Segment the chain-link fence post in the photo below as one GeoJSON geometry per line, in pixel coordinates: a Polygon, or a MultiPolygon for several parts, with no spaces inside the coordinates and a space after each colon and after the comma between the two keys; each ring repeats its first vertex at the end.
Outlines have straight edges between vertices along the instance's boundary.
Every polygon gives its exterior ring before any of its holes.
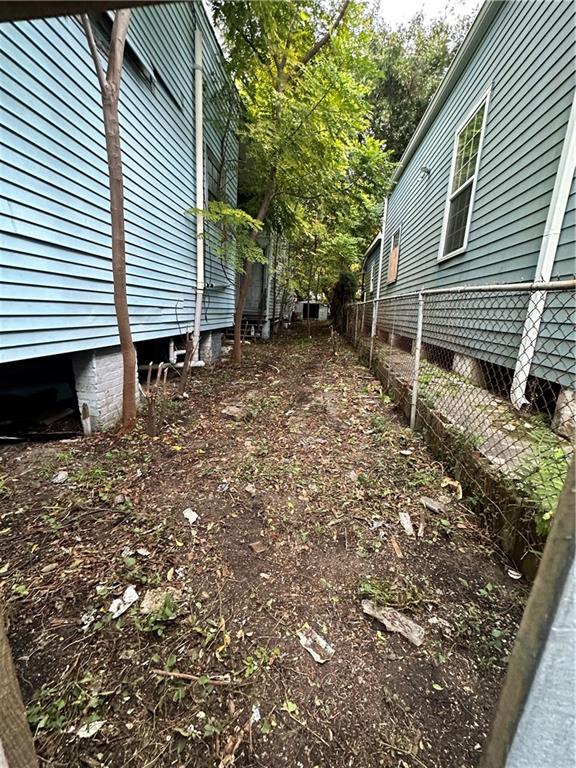
{"type": "Polygon", "coordinates": [[[355,308],[354,329],[354,346],[355,348],[357,344],[358,326],[358,304],[355,304],[355,308]]]}
{"type": "Polygon", "coordinates": [[[410,428],[415,429],[418,392],[418,387],[422,341],[425,295],[421,290],[418,297],[418,305],[417,326],[414,353],[414,369],[412,387],[412,391],[410,415],[410,428]]]}
{"type": "Polygon", "coordinates": [[[363,337],[364,334],[365,319],[366,309],[366,302],[364,302],[362,306],[362,311],[361,328],[360,332],[363,337]]]}
{"type": "Polygon", "coordinates": [[[372,318],[370,339],[369,360],[369,367],[371,370],[372,364],[374,344],[374,339],[376,334],[377,326],[377,320],[379,304],[378,298],[373,304],[372,309],[372,318]]]}

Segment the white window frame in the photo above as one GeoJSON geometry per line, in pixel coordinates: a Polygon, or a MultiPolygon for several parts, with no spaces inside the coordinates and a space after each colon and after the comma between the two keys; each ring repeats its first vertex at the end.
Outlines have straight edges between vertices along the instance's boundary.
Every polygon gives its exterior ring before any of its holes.
{"type": "Polygon", "coordinates": [[[375,263],[376,262],[372,261],[370,269],[369,282],[369,294],[373,294],[374,291],[375,263]]]}
{"type": "MultiPolygon", "coordinates": [[[[485,136],[490,97],[492,85],[490,85],[477,100],[457,127],[454,134],[453,149],[451,168],[445,205],[441,237],[437,260],[441,262],[449,259],[466,251],[468,244],[480,165],[485,136]],[[452,186],[455,175],[459,136],[469,122],[484,104],[485,106],[477,155],[472,184],[472,188],[463,245],[450,253],[444,254],[444,250],[448,227],[450,208],[452,199],[458,195],[464,185],[452,193],[452,186]]],[[[469,178],[466,183],[470,183],[469,178]]]]}

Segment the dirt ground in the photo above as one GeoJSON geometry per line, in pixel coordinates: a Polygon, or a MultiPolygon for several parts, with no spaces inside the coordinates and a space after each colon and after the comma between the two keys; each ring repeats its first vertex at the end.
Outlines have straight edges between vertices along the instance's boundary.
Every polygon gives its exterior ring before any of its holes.
{"type": "Polygon", "coordinates": [[[527,591],[526,584],[514,580],[478,522],[421,441],[405,427],[386,394],[342,340],[330,341],[328,329],[319,326],[312,340],[295,332],[273,343],[247,345],[241,369],[226,363],[194,374],[188,400],[170,400],[166,410],[168,425],[157,439],[148,437],[141,428],[127,437],[108,435],[57,443],[4,448],[0,453],[0,581],[9,619],[9,637],[42,766],[144,767],[155,766],[295,768],[393,767],[462,768],[478,765],[527,591]],[[420,647],[362,613],[362,597],[407,614],[425,630],[420,647]],[[307,623],[334,648],[333,657],[321,665],[302,646],[297,633],[307,623]],[[139,598],[115,620],[109,609],[131,584],[139,598]],[[412,538],[400,524],[399,513],[408,513],[417,534],[412,538]],[[424,510],[422,495],[441,502],[441,511],[424,510]],[[235,420],[221,413],[227,406],[238,406],[235,420]]]}

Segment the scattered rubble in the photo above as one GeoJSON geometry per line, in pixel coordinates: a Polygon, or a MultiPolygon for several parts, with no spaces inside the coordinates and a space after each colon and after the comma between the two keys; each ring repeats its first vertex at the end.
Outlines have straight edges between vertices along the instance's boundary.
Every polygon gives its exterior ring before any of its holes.
{"type": "Polygon", "coordinates": [[[410,537],[415,538],[416,536],[411,519],[410,514],[406,512],[399,512],[399,520],[402,527],[405,533],[410,537]]]}
{"type": "Polygon", "coordinates": [[[161,587],[146,591],[142,599],[140,606],[140,613],[143,615],[150,615],[155,614],[162,610],[168,599],[177,608],[182,601],[182,595],[181,590],[171,587],[161,587]]]}
{"type": "Polygon", "coordinates": [[[379,621],[385,627],[387,631],[401,634],[413,644],[416,646],[422,645],[425,633],[423,628],[411,619],[394,609],[376,605],[374,602],[364,599],[361,604],[363,612],[379,621]]]}
{"type": "Polygon", "coordinates": [[[302,646],[307,650],[316,662],[323,664],[330,660],[335,653],[335,649],[306,622],[296,633],[302,646]]]}
{"type": "Polygon", "coordinates": [[[243,406],[233,405],[229,405],[222,409],[221,412],[222,415],[236,422],[241,422],[247,420],[249,412],[247,408],[243,406]]]}
{"type": "Polygon", "coordinates": [[[116,619],[124,613],[139,599],[139,595],[134,586],[129,585],[125,590],[121,598],[117,598],[113,600],[108,610],[112,614],[112,618],[116,619]]]}
{"type": "Polygon", "coordinates": [[[438,500],[436,500],[426,496],[422,496],[420,499],[421,504],[427,509],[433,512],[438,514],[442,514],[446,512],[446,508],[445,504],[438,500]]]}

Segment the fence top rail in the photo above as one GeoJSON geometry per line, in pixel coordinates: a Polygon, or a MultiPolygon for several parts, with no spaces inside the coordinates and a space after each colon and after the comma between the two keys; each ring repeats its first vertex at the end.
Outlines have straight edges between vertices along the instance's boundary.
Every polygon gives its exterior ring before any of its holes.
{"type": "Polygon", "coordinates": [[[481,285],[466,285],[438,288],[423,289],[419,291],[375,298],[364,301],[355,302],[357,305],[401,299],[414,298],[422,295],[426,295],[474,292],[506,292],[563,291],[576,289],[576,279],[568,280],[544,282],[508,283],[481,285]]]}

